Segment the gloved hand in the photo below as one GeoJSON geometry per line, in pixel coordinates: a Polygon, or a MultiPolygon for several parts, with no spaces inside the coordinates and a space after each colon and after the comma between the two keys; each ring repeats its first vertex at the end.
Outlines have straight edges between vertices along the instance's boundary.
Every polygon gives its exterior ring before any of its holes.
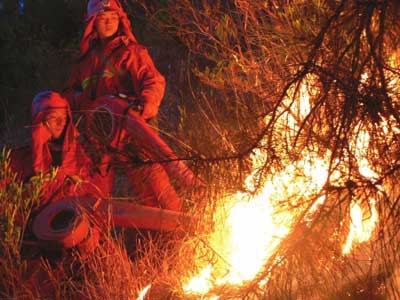
{"type": "Polygon", "coordinates": [[[142,103],[139,99],[135,99],[135,100],[130,102],[128,106],[128,109],[132,109],[137,112],[140,114],[138,115],[142,115],[144,108],[143,104],[142,103]]]}
{"type": "Polygon", "coordinates": [[[121,93],[118,93],[118,97],[119,97],[125,100],[128,104],[128,106],[125,111],[126,112],[131,109],[140,114],[141,115],[143,111],[143,102],[138,98],[133,96],[129,96],[125,94],[121,93]]]}

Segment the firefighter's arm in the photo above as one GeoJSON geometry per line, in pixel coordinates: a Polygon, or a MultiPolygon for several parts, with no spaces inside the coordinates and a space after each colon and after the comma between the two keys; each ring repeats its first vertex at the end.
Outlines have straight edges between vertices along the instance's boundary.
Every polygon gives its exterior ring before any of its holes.
{"type": "Polygon", "coordinates": [[[143,108],[142,117],[145,119],[149,119],[154,117],[158,114],[158,110],[164,95],[166,82],[164,78],[156,68],[146,48],[138,45],[135,49],[136,54],[132,54],[128,63],[127,68],[130,73],[133,85],[138,95],[138,99],[143,108]]]}

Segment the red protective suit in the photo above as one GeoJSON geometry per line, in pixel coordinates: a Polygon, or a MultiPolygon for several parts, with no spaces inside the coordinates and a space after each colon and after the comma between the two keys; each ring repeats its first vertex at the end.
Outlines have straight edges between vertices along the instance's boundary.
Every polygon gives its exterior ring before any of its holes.
{"type": "Polygon", "coordinates": [[[85,110],[90,102],[103,95],[117,95],[121,93],[138,99],[144,107],[142,115],[146,120],[156,116],[165,90],[165,79],[156,68],[146,48],[137,42],[131,30],[129,20],[118,1],[110,0],[107,7],[102,1],[90,1],[88,8],[88,18],[84,34],[81,43],[81,51],[79,60],[72,70],[71,76],[66,84],[65,95],[70,102],[72,110],[85,110]],[[115,37],[102,46],[99,40],[94,25],[97,14],[106,8],[118,12],[120,19],[119,31],[115,37]]]}
{"type": "MultiPolygon", "coordinates": [[[[13,171],[17,173],[17,179],[26,182],[33,176],[42,172],[47,173],[54,167],[58,167],[57,176],[52,180],[44,183],[43,190],[42,204],[56,200],[63,196],[72,194],[74,186],[74,179],[88,179],[91,164],[90,160],[82,148],[77,141],[77,132],[72,122],[72,117],[68,102],[57,93],[46,91],[38,94],[34,99],[32,105],[32,145],[12,149],[10,166],[13,171]],[[67,113],[67,122],[62,137],[56,142],[51,139],[52,137],[50,132],[44,124],[46,114],[54,108],[59,109],[65,109],[67,113]],[[67,178],[72,179],[67,183],[67,178]]],[[[81,189],[79,193],[88,194],[88,189],[83,193],[81,189]]]]}
{"type": "Polygon", "coordinates": [[[127,110],[128,104],[125,100],[111,96],[103,96],[96,100],[89,108],[87,115],[86,130],[92,146],[96,144],[97,151],[87,151],[95,154],[102,153],[101,157],[93,157],[97,167],[105,177],[109,174],[109,181],[113,180],[113,170],[109,165],[124,163],[125,171],[139,197],[148,206],[158,206],[172,210],[181,210],[182,203],[169,181],[168,175],[176,179],[184,186],[193,186],[199,183],[191,171],[176,155],[172,150],[148,124],[134,110],[127,110]]]}
{"type": "MultiPolygon", "coordinates": [[[[143,109],[138,117],[141,125],[147,120],[156,116],[165,91],[165,79],[156,68],[145,47],[137,43],[130,26],[130,21],[117,0],[102,1],[98,0],[90,0],[88,4],[87,23],[81,43],[80,57],[73,69],[70,77],[66,84],[65,94],[74,111],[90,111],[95,100],[106,96],[124,94],[138,101],[143,109]],[[100,42],[95,27],[95,20],[97,15],[106,10],[111,10],[117,12],[120,18],[119,29],[115,36],[105,44],[100,42]]],[[[165,166],[155,163],[146,164],[142,162],[133,167],[127,164],[125,171],[139,197],[146,205],[155,206],[172,210],[181,210],[182,202],[171,185],[165,166]]],[[[109,150],[109,145],[92,140],[90,146],[97,145],[95,150],[90,152],[93,160],[102,177],[103,185],[111,187],[114,177],[113,165],[127,160],[119,156],[113,155],[109,150]]],[[[157,144],[146,145],[148,138],[135,140],[136,152],[137,156],[143,149],[161,145],[157,144]]],[[[118,132],[124,132],[124,124],[112,124],[118,132]]],[[[153,153],[158,152],[164,153],[163,149],[152,149],[153,153]]],[[[114,146],[114,150],[123,151],[120,145],[114,146]]],[[[169,155],[162,157],[170,159],[169,155]]],[[[127,141],[121,138],[121,142],[127,141]]],[[[111,188],[107,192],[111,193],[111,188]]]]}

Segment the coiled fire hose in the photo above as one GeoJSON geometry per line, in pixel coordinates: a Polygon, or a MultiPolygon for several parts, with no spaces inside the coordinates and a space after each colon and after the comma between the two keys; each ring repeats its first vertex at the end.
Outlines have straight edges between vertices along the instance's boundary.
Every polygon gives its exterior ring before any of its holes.
{"type": "Polygon", "coordinates": [[[60,200],[45,207],[35,218],[33,222],[33,232],[39,240],[59,244],[66,248],[71,248],[79,244],[88,240],[97,220],[110,220],[112,225],[116,226],[163,231],[173,231],[182,230],[182,224],[188,224],[192,221],[191,217],[183,213],[169,210],[145,206],[121,201],[97,199],[89,197],[68,197],[60,200]]]}

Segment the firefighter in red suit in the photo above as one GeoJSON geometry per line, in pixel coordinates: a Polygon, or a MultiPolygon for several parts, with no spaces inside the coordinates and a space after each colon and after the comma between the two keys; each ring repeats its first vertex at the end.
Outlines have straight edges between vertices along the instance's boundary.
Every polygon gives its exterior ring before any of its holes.
{"type": "MultiPolygon", "coordinates": [[[[165,79],[156,68],[146,48],[138,43],[131,30],[130,22],[120,3],[116,0],[90,0],[88,4],[86,27],[80,45],[80,56],[66,85],[65,94],[71,105],[73,111],[87,111],[92,108],[92,104],[96,99],[109,95],[121,96],[134,101],[135,105],[138,109],[138,117],[146,121],[156,116],[165,91],[165,79]]],[[[164,166],[157,163],[143,165],[139,167],[126,167],[126,173],[139,197],[145,205],[154,206],[177,211],[182,210],[182,202],[170,183],[169,178],[164,166]]],[[[114,179],[113,157],[106,149],[96,164],[104,179],[104,186],[111,187],[114,179]]],[[[182,185],[189,186],[194,183],[194,176],[182,162],[176,169],[175,174],[182,185]],[[184,172],[180,172],[181,167],[184,172]]],[[[110,195],[112,191],[110,187],[107,191],[110,195]]],[[[147,131],[154,136],[152,131],[147,131]]]]}
{"type": "MultiPolygon", "coordinates": [[[[11,160],[10,167],[17,175],[17,179],[26,182],[33,176],[41,173],[46,174],[55,169],[56,174],[53,179],[44,182],[41,206],[50,201],[55,201],[63,196],[72,194],[76,187],[76,183],[88,178],[90,171],[90,160],[80,145],[77,141],[78,133],[73,124],[71,112],[68,101],[59,94],[52,91],[44,91],[37,94],[34,98],[32,104],[32,145],[16,148],[11,151],[11,160]]],[[[87,194],[87,191],[80,191],[80,193],[87,194]]]]}
{"type": "MultiPolygon", "coordinates": [[[[101,191],[94,184],[97,175],[92,174],[91,162],[78,141],[78,132],[74,126],[68,101],[59,94],[52,91],[42,91],[35,96],[32,102],[31,144],[17,148],[11,150],[9,166],[16,176],[17,180],[27,183],[36,175],[43,175],[39,207],[34,206],[26,224],[17,213],[15,221],[20,226],[24,226],[24,233],[20,253],[22,259],[27,259],[25,272],[26,284],[31,284],[36,290],[39,286],[43,293],[53,293],[49,278],[49,271],[43,267],[42,258],[46,258],[52,266],[64,258],[67,252],[62,243],[54,239],[50,242],[38,239],[33,230],[33,225],[36,217],[40,214],[42,210],[65,197],[74,196],[86,196],[102,197],[101,191]],[[54,177],[48,175],[53,172],[54,177]]],[[[76,248],[79,252],[81,258],[91,254],[97,245],[100,238],[100,230],[92,224],[90,233],[76,248]]],[[[57,225],[68,225],[68,221],[60,219],[57,225]]],[[[78,233],[73,238],[77,240],[82,237],[78,233]]],[[[2,178],[3,184],[7,184],[7,178],[2,178]]],[[[57,267],[52,274],[59,272],[57,267]]],[[[64,272],[58,276],[64,276],[64,272]]]]}
{"type": "Polygon", "coordinates": [[[143,106],[142,117],[147,120],[156,116],[165,90],[165,79],[156,68],[146,48],[137,42],[131,30],[130,22],[120,3],[116,0],[92,0],[88,2],[87,22],[80,46],[80,56],[66,85],[66,95],[71,104],[72,110],[86,109],[90,102],[103,95],[114,95],[123,94],[135,97],[143,106]]]}

